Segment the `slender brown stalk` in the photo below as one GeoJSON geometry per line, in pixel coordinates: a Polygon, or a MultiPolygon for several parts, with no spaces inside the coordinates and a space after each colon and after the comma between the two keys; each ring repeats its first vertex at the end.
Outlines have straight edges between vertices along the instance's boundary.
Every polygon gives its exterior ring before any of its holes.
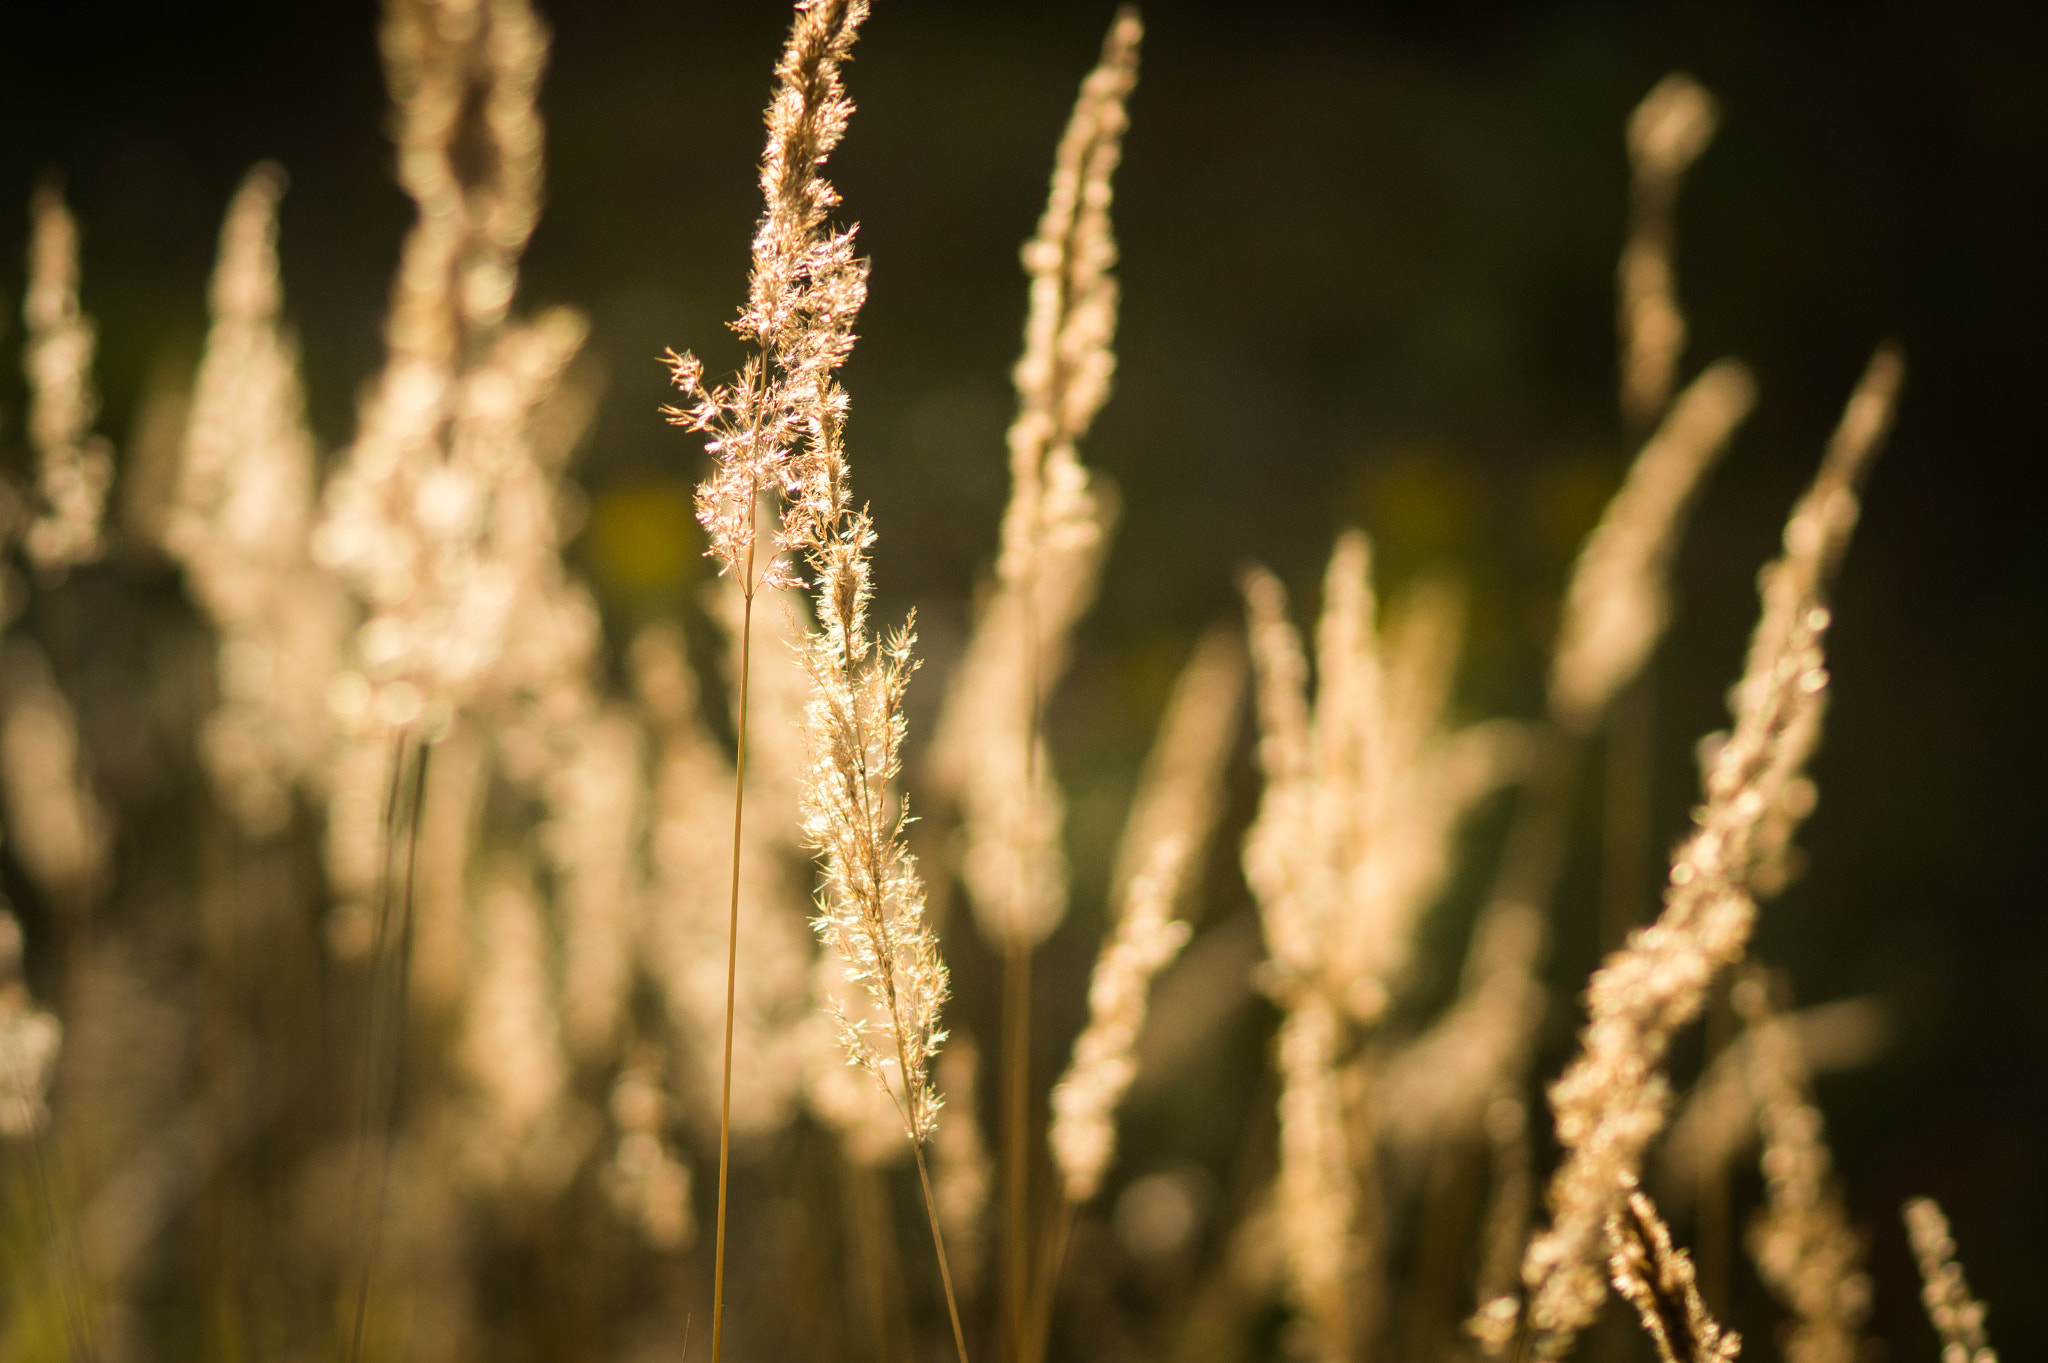
{"type": "MultiPolygon", "coordinates": [[[[1029,1192],[1030,1128],[1031,955],[1035,941],[1030,935],[1014,932],[1006,937],[1002,1026],[1004,1066],[1004,1241],[1002,1298],[1005,1351],[1013,1363],[1032,1363],[1026,1340],[1031,1318],[1029,1192]]],[[[1027,693],[1026,723],[1021,734],[1026,792],[1039,790],[1038,763],[1042,724],[1041,651],[1036,608],[1038,565],[1034,559],[1025,563],[1019,584],[1027,693]]]]}
{"type": "Polygon", "coordinates": [[[1052,1313],[1077,1211],[1076,1205],[1071,1198],[1062,1195],[1047,1234],[1040,1241],[1041,1251],[1027,1318],[1026,1349],[1022,1363],[1042,1363],[1048,1348],[1052,1313]]]}
{"type": "MultiPolygon", "coordinates": [[[[1008,1320],[1007,1340],[1014,1363],[1029,1363],[1033,1356],[1027,1349],[1032,1284],[1029,1274],[1029,1163],[1031,1156],[1029,1109],[1031,1030],[1031,937],[1011,936],[1005,950],[1004,1034],[1005,1074],[1005,1220],[1004,1303],[1008,1320]]],[[[1029,709],[1023,736],[1026,791],[1037,790],[1042,721],[1042,689],[1039,683],[1040,647],[1035,606],[1038,566],[1034,561],[1026,566],[1021,587],[1029,709]]]]}
{"type": "Polygon", "coordinates": [[[934,1239],[935,1249],[949,1313],[949,1318],[960,1363],[968,1363],[963,1331],[943,1237],[921,1142],[913,1141],[912,1148],[929,1223],[934,1239]]]}
{"type": "Polygon", "coordinates": [[[1610,707],[1606,726],[1602,802],[1602,878],[1600,950],[1604,953],[1621,947],[1629,931],[1640,924],[1651,884],[1650,869],[1655,853],[1651,808],[1654,791],[1656,698],[1653,675],[1645,669],[1621,688],[1610,707]]]}
{"type": "Polygon", "coordinates": [[[1014,1363],[1026,1362],[1024,1332],[1029,1281],[1028,1162],[1030,1155],[1028,1112],[1029,1094],[1030,942],[1014,939],[1005,946],[1002,1027],[1004,1062],[1004,1158],[1003,1355],[1014,1363]]]}
{"type": "Polygon", "coordinates": [[[860,0],[824,0],[798,5],[777,73],[760,178],[766,208],[756,233],[748,302],[734,327],[756,350],[733,381],[706,388],[699,360],[670,353],[673,378],[691,406],[665,409],[673,422],[708,434],[718,467],[697,489],[697,513],[710,538],[709,554],[736,576],[744,596],[720,1127],[720,1164],[714,1278],[713,1363],[721,1358],[738,913],[753,598],[760,587],[796,585],[784,554],[819,541],[819,518],[838,506],[816,502],[820,464],[831,465],[845,400],[831,377],[852,347],[852,322],[865,295],[865,264],[852,255],[853,232],[830,229],[825,218],[839,198],[819,170],[842,135],[850,109],[839,74],[867,8],[860,0]],[[757,562],[759,503],[773,493],[783,502],[778,532],[764,562],[757,562]]]}
{"type": "Polygon", "coordinates": [[[733,829],[719,1140],[719,1164],[714,1258],[713,1363],[718,1363],[722,1350],[723,1296],[726,1243],[733,1044],[739,902],[751,656],[751,617],[755,594],[753,574],[753,513],[750,509],[745,571],[740,579],[743,593],[740,676],[735,767],[733,829]]]}
{"type": "MultiPolygon", "coordinates": [[[[377,1156],[361,1274],[358,1281],[348,1359],[352,1363],[362,1357],[370,1292],[389,1192],[391,1153],[397,1139],[406,1040],[413,919],[421,816],[431,747],[406,730],[395,739],[385,823],[387,842],[386,874],[370,965],[370,992],[365,1023],[364,1078],[362,1146],[376,1142],[377,1156]],[[381,1132],[375,1129],[378,1091],[377,1057],[387,1040],[392,1055],[381,1132]],[[383,979],[385,955],[396,935],[395,958],[388,987],[383,979]],[[410,804],[403,804],[408,748],[412,761],[410,804]],[[406,827],[402,856],[396,830],[402,810],[406,827]],[[389,1007],[379,1007],[389,994],[389,1007]]],[[[358,1163],[356,1206],[361,1204],[363,1164],[358,1163]]]]}

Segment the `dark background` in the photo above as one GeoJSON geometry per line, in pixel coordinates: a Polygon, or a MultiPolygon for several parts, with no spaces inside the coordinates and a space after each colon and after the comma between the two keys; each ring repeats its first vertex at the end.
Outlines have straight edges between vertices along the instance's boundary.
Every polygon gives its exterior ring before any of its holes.
{"type": "MultiPolygon", "coordinates": [[[[1126,520],[1051,723],[1072,813],[1080,908],[1050,951],[1048,1054],[1077,1013],[1106,861],[1137,759],[1192,631],[1235,612],[1233,572],[1252,557],[1273,565],[1308,603],[1334,531],[1355,522],[1375,532],[1385,581],[1449,566],[1475,596],[1464,710],[1533,715],[1561,577],[1626,458],[1614,410],[1612,280],[1627,190],[1621,123],[1665,71],[1689,69],[1721,98],[1722,128],[1680,204],[1680,287],[1694,329],[1684,373],[1731,352],[1754,366],[1763,399],[1708,490],[1680,562],[1681,616],[1655,667],[1658,843],[1679,837],[1693,789],[1692,741],[1718,725],[1755,607],[1751,582],[1872,346],[1896,336],[1910,361],[1905,401],[1840,586],[1831,652],[1836,687],[1804,880],[1765,913],[1756,954],[1786,968],[1802,1001],[1880,993],[1897,1026],[1883,1062],[1820,1086],[1853,1213],[1873,1237],[1880,1333],[1898,1358],[1933,1359],[1895,1209],[1914,1192],[1943,1200],[2005,1356],[2040,1357],[2048,1322],[2048,946],[2043,687],[2048,675],[2048,542],[2026,470],[2041,462],[2048,283],[2038,210],[2048,166],[2047,32],[2037,9],[1918,5],[1798,7],[1722,2],[1672,6],[1154,6],[1116,209],[1126,296],[1118,388],[1085,453],[1122,488],[1126,520]]],[[[0,51],[0,205],[24,205],[37,175],[58,170],[84,227],[84,303],[101,323],[102,428],[122,444],[148,382],[196,359],[219,212],[250,163],[274,157],[290,170],[280,249],[322,449],[347,442],[357,388],[376,368],[386,282],[411,208],[391,183],[371,5],[74,5],[11,6],[0,51]]],[[[917,701],[928,716],[1007,489],[1001,446],[1024,293],[1015,251],[1034,226],[1055,139],[1109,15],[1100,2],[978,7],[880,0],[848,79],[860,109],[833,173],[875,266],[862,343],[847,370],[857,487],[874,502],[885,607],[918,606],[933,669],[917,701]]],[[[621,1],[553,6],[548,207],[527,259],[523,299],[588,308],[609,390],[580,465],[592,512],[576,555],[620,625],[693,599],[699,574],[685,500],[700,454],[658,419],[665,345],[733,358],[722,324],[743,293],[759,125],[785,9],[621,1]]],[[[1595,945],[1592,853],[1561,893],[1555,1067],[1595,945]]],[[[17,348],[23,216],[0,213],[0,328],[17,348]]],[[[1242,913],[1236,824],[1226,831],[1206,921],[1242,913]]],[[[985,958],[957,944],[963,1017],[993,1016],[985,958]]],[[[6,447],[19,447],[20,383],[0,379],[6,447]]]]}

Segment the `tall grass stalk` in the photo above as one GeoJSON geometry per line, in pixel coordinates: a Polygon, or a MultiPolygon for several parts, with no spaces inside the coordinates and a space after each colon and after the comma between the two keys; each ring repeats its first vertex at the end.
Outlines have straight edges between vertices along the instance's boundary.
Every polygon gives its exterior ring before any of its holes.
{"type": "Polygon", "coordinates": [[[722,1341],[730,1140],[730,1122],[741,859],[751,672],[751,623],[754,600],[752,531],[755,513],[749,509],[749,544],[744,572],[733,812],[733,823],[719,1134],[719,1155],[714,1261],[713,1363],[721,1357],[722,1341]]]}
{"type": "Polygon", "coordinates": [[[397,1138],[407,1033],[415,890],[421,820],[431,746],[407,729],[394,738],[391,777],[385,813],[386,859],[370,961],[362,1050],[363,1082],[355,1191],[350,1206],[362,1209],[367,1181],[369,1202],[347,1359],[355,1363],[362,1357],[370,1296],[389,1191],[391,1154],[397,1138]],[[380,1083],[379,1054],[389,1048],[388,1080],[380,1083]],[[369,1173],[369,1151],[376,1150],[374,1175],[369,1173]],[[405,828],[402,842],[398,832],[401,817],[405,828]]]}
{"type": "Polygon", "coordinates": [[[666,409],[671,421],[711,435],[707,444],[718,463],[697,492],[697,515],[711,538],[707,553],[738,579],[743,595],[740,682],[720,1124],[720,1165],[715,1256],[712,1361],[722,1359],[733,1038],[753,599],[761,586],[794,586],[798,580],[781,554],[824,543],[824,517],[843,514],[842,505],[820,501],[819,473],[837,458],[836,433],[846,403],[832,376],[853,346],[852,323],[865,297],[866,265],[852,254],[853,232],[832,229],[826,219],[839,196],[820,171],[842,136],[851,110],[839,73],[867,11],[863,0],[820,0],[799,4],[777,72],[778,86],[767,111],[768,136],[759,176],[766,206],[754,240],[749,298],[734,326],[755,350],[734,380],[708,389],[695,356],[670,354],[673,379],[692,406],[666,409]],[[784,506],[779,532],[765,562],[757,558],[759,502],[778,493],[784,506]]]}

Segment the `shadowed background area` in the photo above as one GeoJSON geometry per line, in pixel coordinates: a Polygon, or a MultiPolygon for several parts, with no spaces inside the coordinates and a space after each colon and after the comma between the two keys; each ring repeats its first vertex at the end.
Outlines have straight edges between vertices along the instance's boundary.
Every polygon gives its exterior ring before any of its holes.
{"type": "MultiPolygon", "coordinates": [[[[1121,812],[1176,667],[1201,625],[1238,616],[1237,570],[1264,561],[1307,603],[1338,529],[1367,528],[1386,584],[1447,567],[1474,593],[1461,714],[1534,714],[1563,575],[1631,453],[1616,413],[1613,281],[1627,198],[1622,122],[1659,76],[1686,69],[1719,97],[1723,123],[1679,201],[1678,287],[1693,329],[1684,370],[1732,353],[1752,365],[1761,401],[1706,491],[1676,568],[1680,615],[1646,686],[1656,733],[1637,897],[1644,917],[1697,789],[1694,740],[1720,726],[1755,608],[1753,581],[1873,345],[1896,337],[1909,359],[1905,396],[1836,595],[1830,712],[1804,878],[1764,912],[1755,953],[1786,970],[1802,1003],[1876,994],[1893,1022],[1882,1059],[1819,1084],[1852,1215],[1871,1237],[1878,1334],[1898,1359],[1935,1357],[1896,1207],[1914,1193],[1942,1199],[2005,1358],[2048,1357],[2048,1165],[2048,795],[2048,541],[2038,500],[2048,258],[2038,247],[2048,139],[2038,13],[1904,4],[1796,9],[1711,0],[1672,7],[1153,5],[1116,201],[1124,299],[1116,389],[1084,452],[1120,488],[1124,511],[1100,597],[1047,719],[1068,796],[1077,907],[1044,954],[1037,1050],[1048,1080],[1080,1019],[1121,812]]],[[[268,157],[288,170],[279,251],[322,453],[349,439],[359,387],[377,370],[389,275],[412,208],[393,184],[371,5],[17,6],[0,59],[0,326],[14,352],[30,189],[56,172],[83,227],[83,304],[100,322],[101,427],[126,454],[146,389],[196,362],[221,208],[250,164],[268,157]]],[[[874,274],[847,383],[857,487],[873,503],[882,614],[916,606],[930,668],[910,699],[915,746],[965,632],[971,585],[990,562],[1008,481],[1002,446],[1025,296],[1016,251],[1036,223],[1052,148],[1110,10],[1073,1],[1006,8],[879,0],[847,79],[859,111],[833,167],[874,274]]],[[[664,347],[694,348],[717,373],[741,354],[724,324],[744,290],[762,102],[787,16],[779,6],[612,2],[551,7],[546,206],[523,269],[522,302],[586,308],[604,396],[577,462],[588,511],[574,553],[619,640],[643,620],[691,613],[708,574],[688,502],[701,448],[661,422],[664,347]]],[[[80,590],[80,722],[124,808],[160,809],[191,762],[155,746],[129,709],[162,659],[144,602],[176,598],[173,571],[132,545],[80,590]]],[[[1207,1090],[1133,1100],[1123,1177],[1189,1160],[1221,1166],[1240,1136],[1271,1014],[1248,999],[1207,1090]]],[[[1560,891],[1546,1074],[1565,1056],[1600,933],[1597,811],[1560,891]]],[[[1249,904],[1236,853],[1256,787],[1244,752],[1199,914],[1205,935],[1244,928],[1249,904]]],[[[959,1027],[993,1041],[999,964],[959,919],[947,925],[959,1027]]],[[[1734,1268],[1732,1324],[1767,1355],[1771,1315],[1746,1267],[1734,1268]]],[[[1483,874],[1465,873],[1440,916],[1468,922],[1483,874]]],[[[24,394],[12,369],[0,381],[11,458],[24,394]]],[[[37,941],[37,902],[9,858],[8,889],[37,941]]],[[[1423,960],[1424,994],[1450,991],[1457,959],[1423,960]]],[[[160,835],[129,816],[123,845],[160,835]]]]}

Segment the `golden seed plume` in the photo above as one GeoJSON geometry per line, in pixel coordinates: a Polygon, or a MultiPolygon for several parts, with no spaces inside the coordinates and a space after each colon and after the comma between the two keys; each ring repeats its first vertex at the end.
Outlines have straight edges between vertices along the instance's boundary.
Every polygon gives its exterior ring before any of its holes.
{"type": "Polygon", "coordinates": [[[1067,1200],[1077,1206],[1096,1195],[1114,1150],[1114,1112],[1137,1072],[1136,1043],[1145,1022],[1150,983],[1177,955],[1190,931],[1176,916],[1176,907],[1195,878],[1215,820],[1224,768],[1234,739],[1245,677],[1244,651],[1232,635],[1214,629],[1199,641],[1175,686],[1126,822],[1111,882],[1111,929],[1094,968],[1089,991],[1090,1019],[1075,1042],[1069,1066],[1053,1091],[1050,1142],[1067,1200]]]}
{"type": "Polygon", "coordinates": [[[557,478],[543,415],[588,331],[579,314],[556,308],[524,321],[510,318],[518,261],[538,215],[543,131],[534,98],[547,47],[547,33],[525,0],[393,0],[381,31],[386,74],[394,105],[399,179],[419,213],[405,240],[385,326],[387,361],[363,402],[356,439],[329,482],[313,544],[316,559],[346,581],[367,615],[332,700],[348,733],[369,742],[421,723],[433,727],[489,690],[508,695],[544,691],[585,670],[596,646],[595,608],[562,576],[557,478]]]}
{"type": "Polygon", "coordinates": [[[267,163],[251,170],[227,210],[211,291],[212,320],[189,407],[171,499],[162,516],[159,538],[184,569],[187,588],[219,634],[219,701],[204,730],[201,750],[217,789],[243,828],[257,837],[279,832],[290,818],[293,788],[323,778],[331,740],[327,692],[354,624],[352,606],[338,584],[313,565],[306,548],[316,497],[317,459],[305,417],[296,346],[282,326],[276,214],[285,183],[282,169],[267,163]]]}
{"type": "Polygon", "coordinates": [[[0,1136],[19,1138],[32,1135],[48,1121],[47,1099],[64,1032],[54,1015],[38,1007],[29,992],[22,973],[23,938],[17,918],[0,903],[0,1136]]]}
{"type": "Polygon", "coordinates": [[[1155,843],[1152,862],[1130,885],[1114,928],[1094,967],[1089,987],[1089,1020],[1076,1040],[1068,1068],[1052,1092],[1051,1146],[1068,1201],[1078,1206],[1090,1200],[1099,1189],[1114,1148],[1113,1112],[1136,1073],[1135,1043],[1144,1020],[1147,991],[1153,977],[1177,955],[1190,934],[1188,924],[1173,917],[1173,898],[1186,871],[1187,849],[1181,838],[1169,837],[1155,843]]]}
{"type": "Polygon", "coordinates": [[[940,1102],[929,1069],[944,1035],[938,1015],[950,988],[936,939],[924,917],[924,888],[903,836],[908,813],[892,786],[900,770],[904,691],[915,665],[908,626],[878,640],[869,633],[865,616],[870,594],[866,550],[873,537],[866,515],[842,510],[828,540],[810,556],[819,581],[818,624],[805,653],[813,688],[806,714],[810,761],[803,797],[805,839],[822,860],[825,884],[815,928],[843,958],[845,977],[865,994],[876,1016],[859,1015],[828,1000],[847,1057],[875,1077],[897,1102],[906,1133],[916,1144],[930,1138],[940,1102]]]}
{"type": "Polygon", "coordinates": [[[102,520],[113,471],[111,447],[104,438],[90,433],[100,402],[91,376],[98,328],[80,308],[78,227],[59,190],[46,183],[32,196],[27,288],[22,309],[25,328],[24,369],[29,392],[28,435],[36,457],[37,514],[24,535],[24,549],[40,574],[59,581],[73,565],[97,560],[103,551],[102,520]]]}
{"type": "Polygon", "coordinates": [[[1732,359],[1709,367],[1682,393],[1630,467],[1627,478],[1586,540],[1568,586],[1550,682],[1550,711],[1563,728],[1582,735],[1593,728],[1616,692],[1640,670],[1668,623],[1670,562],[1699,483],[1755,401],[1755,386],[1746,368],[1732,359]]]}
{"type": "Polygon", "coordinates": [[[1675,201],[1685,172],[1711,141],[1719,116],[1712,96],[1690,76],[1674,72],[1651,90],[1632,114],[1626,129],[1633,174],[1629,228],[1618,270],[1618,329],[1622,339],[1621,408],[1631,427],[1646,428],[1664,411],[1686,341],[1686,324],[1676,296],[1673,254],[1675,201]]]}
{"type": "Polygon", "coordinates": [[[861,0],[820,0],[799,6],[778,71],[761,174],[766,210],[756,233],[749,299],[734,327],[755,349],[733,382],[708,387],[693,356],[671,355],[673,379],[691,406],[669,409],[672,421],[709,434],[717,466],[698,492],[698,511],[716,557],[745,593],[799,582],[788,556],[801,554],[812,583],[815,622],[801,649],[810,687],[804,711],[805,755],[800,795],[802,840],[822,861],[823,883],[815,926],[867,1008],[824,998],[849,1060],[869,1073],[890,1098],[914,1147],[932,1136],[940,1103],[930,1069],[943,1035],[938,1013],[948,991],[946,971],[924,914],[924,889],[903,837],[908,814],[895,791],[905,730],[901,702],[915,665],[909,626],[878,640],[869,628],[871,520],[851,506],[843,432],[849,402],[833,376],[849,352],[866,287],[866,265],[853,255],[854,228],[832,229],[826,218],[839,199],[820,167],[842,136],[851,110],[839,73],[868,10],[861,0]],[[756,552],[759,501],[772,495],[781,501],[780,527],[765,557],[756,552]]]}
{"type": "Polygon", "coordinates": [[[1636,1309],[1662,1363],[1732,1363],[1740,1351],[1740,1335],[1722,1329],[1708,1312],[1696,1286],[1694,1270],[1687,1253],[1674,1247],[1669,1230],[1649,1198],[1628,1181],[1622,1202],[1606,1219],[1610,1274],[1617,1292],[1636,1309]]]}
{"type": "Polygon", "coordinates": [[[1606,1290],[1597,1252],[1601,1228],[1639,1168],[1643,1150],[1664,1125],[1669,1086],[1660,1068],[1674,1033],[1698,1015],[1713,975],[1740,958],[1755,918],[1756,869],[1765,864],[1779,835],[1765,832],[1818,742],[1827,679],[1822,644],[1829,621],[1825,593],[1858,515],[1857,487],[1888,426],[1903,368],[1898,354],[1888,346],[1877,353],[1853,394],[1812,484],[1796,506],[1784,532],[1784,553],[1761,574],[1762,610],[1742,678],[1731,695],[1736,727],[1713,759],[1692,834],[1674,855],[1662,915],[1604,963],[1591,982],[1580,1053],[1550,1090],[1558,1140],[1565,1153],[1550,1185],[1551,1226],[1531,1242],[1522,1267],[1537,1350],[1545,1358],[1562,1357],[1597,1311],[1606,1290]]]}
{"type": "Polygon", "coordinates": [[[798,582],[788,558],[815,543],[834,507],[829,491],[832,445],[846,410],[845,396],[833,377],[853,347],[853,324],[865,299],[867,265],[854,255],[855,228],[836,229],[826,219],[840,197],[820,171],[842,136],[852,109],[839,74],[867,12],[864,0],[820,0],[800,5],[776,73],[779,85],[767,111],[768,138],[759,176],[766,207],[754,238],[748,302],[732,326],[753,351],[734,380],[707,387],[695,356],[670,352],[671,379],[688,405],[664,409],[672,422],[706,434],[716,468],[697,490],[696,509],[722,573],[736,575],[749,598],[759,586],[790,586],[798,582]],[[757,560],[757,518],[763,498],[779,498],[781,524],[766,553],[757,560]]]}
{"type": "Polygon", "coordinates": [[[1903,1214],[1923,1282],[1922,1299],[1930,1320],[1943,1342],[1942,1363],[1997,1363],[1997,1355],[1990,1346],[1984,1328],[1986,1306],[1972,1295],[1959,1261],[1947,1218],[1934,1200],[1920,1197],[1904,1203],[1903,1214]]]}
{"type": "Polygon", "coordinates": [[[1342,1014],[1317,993],[1284,1014],[1276,1047],[1282,1085],[1280,1099],[1280,1164],[1276,1194],[1289,1297],[1308,1328],[1308,1354],[1327,1363],[1340,1363],[1353,1357],[1357,1332],[1351,1299],[1362,1248],[1358,1242],[1358,1192],[1346,1141],[1344,1104],[1338,1081],[1342,1014]]]}
{"type": "Polygon", "coordinates": [[[1382,1015],[1408,962],[1414,925],[1443,887],[1456,828],[1478,799],[1513,773],[1522,755],[1519,729],[1488,724],[1447,735],[1441,731],[1462,615],[1457,596],[1438,584],[1425,584],[1393,610],[1384,643],[1375,624],[1367,541],[1354,531],[1340,539],[1329,565],[1317,641],[1317,693],[1312,712],[1306,696],[1306,665],[1277,580],[1256,569],[1245,579],[1258,691],[1265,792],[1245,849],[1246,874],[1256,892],[1280,989],[1323,988],[1363,1024],[1382,1015]]]}
{"type": "Polygon", "coordinates": [[[1773,1008],[1765,973],[1751,967],[1731,991],[1735,1009],[1745,1022],[1745,1057],[1763,1140],[1762,1166],[1766,1181],[1766,1204],[1750,1225],[1749,1248],[1762,1280],[1794,1316],[1780,1341],[1787,1363],[1854,1363],[1860,1352],[1860,1329],[1869,1313],[1872,1285],[1863,1268],[1864,1243],[1850,1225],[1839,1190],[1830,1176],[1831,1157],[1825,1141],[1823,1119],[1808,1090],[1808,1065],[1801,1051],[1797,1025],[1773,1008]]]}
{"type": "Polygon", "coordinates": [[[1081,464],[1077,447],[1109,393],[1118,307],[1116,248],[1110,216],[1112,181],[1127,124],[1125,103],[1135,83],[1142,24],[1127,6],[1114,19],[1097,66],[1085,79],[1056,154],[1049,196],[1036,234],[1022,252],[1030,290],[1023,352],[1013,372],[1019,408],[1008,435],[1011,482],[994,581],[984,587],[969,644],[951,679],[931,748],[930,769],[936,792],[960,805],[965,843],[961,870],[978,923],[991,940],[1008,945],[1035,946],[1059,924],[1067,908],[1067,866],[1060,839],[1065,807],[1037,726],[1041,706],[1065,670],[1071,629],[1095,598],[1099,570],[1116,514],[1114,495],[1081,464]]]}
{"type": "Polygon", "coordinates": [[[1366,538],[1353,531],[1340,539],[1331,557],[1318,629],[1316,695],[1309,704],[1306,662],[1278,580],[1258,569],[1245,577],[1260,726],[1259,757],[1266,783],[1243,856],[1267,944],[1266,984],[1282,1007],[1280,1224],[1287,1243],[1291,1290],[1319,1357],[1346,1357],[1364,1328],[1366,1264],[1372,1246],[1361,1228],[1356,1169],[1369,1167],[1385,1105],[1357,1048],[1390,1007],[1409,965],[1415,926],[1443,889],[1456,831],[1478,799],[1513,773],[1522,754],[1520,729],[1486,724],[1448,735],[1442,731],[1463,617],[1458,596],[1440,583],[1419,584],[1392,611],[1384,636],[1378,627],[1366,538]]]}

